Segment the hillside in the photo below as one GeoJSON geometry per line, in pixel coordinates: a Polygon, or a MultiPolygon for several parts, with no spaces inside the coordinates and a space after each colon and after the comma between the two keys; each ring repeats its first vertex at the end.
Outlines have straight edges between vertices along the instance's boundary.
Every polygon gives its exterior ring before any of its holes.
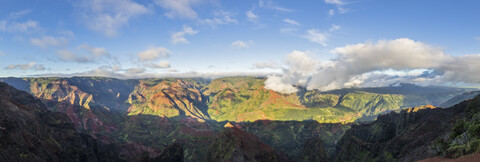
{"type": "Polygon", "coordinates": [[[308,91],[304,89],[295,94],[281,94],[264,88],[264,79],[260,78],[246,77],[240,78],[224,78],[216,79],[206,86],[204,94],[209,96],[209,113],[211,118],[215,120],[244,121],[265,120],[263,119],[276,120],[316,120],[322,123],[352,122],[360,118],[374,119],[379,114],[411,107],[425,105],[432,105],[437,106],[456,95],[466,92],[469,89],[465,89],[442,87],[421,87],[412,85],[404,84],[398,87],[365,88],[345,89],[324,92],[316,91],[308,91]]]}
{"type": "Polygon", "coordinates": [[[337,150],[336,161],[414,161],[436,157],[457,158],[464,155],[480,152],[479,142],[480,136],[480,124],[478,116],[480,112],[480,95],[471,100],[465,101],[448,109],[429,107],[421,107],[404,110],[399,113],[394,112],[384,115],[379,116],[375,122],[368,124],[354,125],[345,134],[337,145],[337,150]]]}
{"type": "Polygon", "coordinates": [[[480,91],[473,91],[469,92],[466,92],[462,94],[456,96],[439,105],[439,107],[441,107],[448,108],[453,106],[457,104],[466,100],[471,99],[480,94],[480,91]]]}
{"type": "Polygon", "coordinates": [[[0,141],[0,161],[115,161],[134,160],[142,154],[135,154],[134,152],[126,153],[127,149],[142,153],[148,151],[132,144],[118,145],[99,141],[86,134],[76,132],[73,124],[65,114],[53,112],[49,111],[43,103],[29,94],[11,87],[3,83],[0,83],[0,141]]]}
{"type": "Polygon", "coordinates": [[[271,162],[286,161],[285,159],[281,159],[276,151],[272,147],[261,142],[259,138],[251,134],[237,128],[229,123],[227,123],[223,131],[211,145],[208,150],[205,160],[206,161],[260,161],[271,162]]]}
{"type": "Polygon", "coordinates": [[[437,106],[458,95],[469,91],[469,89],[438,87],[421,87],[405,84],[398,87],[365,88],[345,89],[323,92],[302,90],[295,94],[281,94],[264,88],[264,78],[246,77],[235,77],[215,79],[209,82],[201,79],[158,79],[124,80],[96,77],[74,77],[72,78],[5,78],[1,80],[20,89],[27,90],[37,97],[43,99],[52,110],[66,113],[74,122],[77,128],[98,132],[95,128],[102,127],[102,130],[109,131],[113,130],[120,121],[118,115],[105,115],[105,113],[135,115],[140,114],[167,117],[183,116],[195,118],[201,120],[232,121],[279,120],[283,121],[294,120],[298,121],[307,120],[315,120],[323,123],[352,122],[358,119],[365,120],[373,120],[379,114],[411,107],[425,105],[432,105],[437,106]],[[65,102],[69,102],[72,107],[65,107],[65,102]],[[92,124],[87,125],[90,119],[94,119],[92,124]]]}
{"type": "Polygon", "coordinates": [[[43,102],[48,110],[65,114],[71,121],[76,131],[88,134],[100,141],[118,144],[129,149],[127,157],[136,157],[141,154],[147,158],[158,156],[162,150],[171,150],[173,157],[166,156],[165,158],[178,158],[180,151],[184,161],[194,161],[205,158],[207,154],[206,150],[222,133],[224,126],[229,120],[240,129],[257,137],[262,142],[275,150],[279,158],[285,156],[296,161],[312,159],[335,159],[337,143],[352,124],[339,124],[352,122],[356,120],[371,121],[379,114],[396,111],[416,105],[440,104],[455,96],[471,90],[467,89],[440,87],[421,87],[410,85],[403,85],[399,87],[364,88],[344,89],[326,92],[301,90],[294,94],[281,94],[264,88],[264,78],[248,77],[240,77],[220,78],[209,81],[200,79],[177,79],[171,78],[159,79],[122,80],[113,78],[91,77],[74,77],[72,78],[4,78],[0,80],[29,92],[43,102]],[[316,152],[321,152],[321,156],[309,156],[316,152]],[[137,150],[149,150],[146,155],[137,150]]]}

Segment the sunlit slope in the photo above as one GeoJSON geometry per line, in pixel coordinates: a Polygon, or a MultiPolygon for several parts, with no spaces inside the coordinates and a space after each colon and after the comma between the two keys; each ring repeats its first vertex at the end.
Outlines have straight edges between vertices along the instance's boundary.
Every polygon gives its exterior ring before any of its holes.
{"type": "Polygon", "coordinates": [[[301,90],[295,94],[281,94],[264,88],[264,83],[265,79],[252,77],[232,77],[230,78],[222,78],[213,80],[204,90],[204,94],[209,96],[209,108],[208,112],[211,118],[220,121],[226,120],[235,121],[252,121],[260,119],[279,120],[315,120],[328,123],[333,122],[350,122],[362,117],[374,117],[378,114],[410,107],[425,105],[437,105],[445,101],[458,94],[466,91],[465,89],[432,87],[422,87],[404,84],[398,87],[368,88],[345,89],[326,92],[301,90]]]}
{"type": "MultiPolygon", "coordinates": [[[[270,90],[263,88],[263,84],[264,80],[251,77],[240,77],[236,78],[223,78],[214,80],[206,87],[204,92],[209,98],[209,109],[208,111],[212,119],[218,120],[247,121],[252,121],[260,119],[281,120],[298,120],[311,119],[311,117],[307,117],[304,115],[313,110],[306,107],[300,102],[295,94],[289,95],[280,94],[270,90]],[[299,118],[298,116],[303,116],[299,118]]],[[[315,114],[332,114],[324,110],[317,110],[315,114]]]]}
{"type": "Polygon", "coordinates": [[[128,104],[124,102],[130,92],[129,87],[135,85],[136,81],[97,77],[85,77],[59,78],[52,77],[48,78],[12,78],[2,79],[7,83],[26,91],[28,91],[34,96],[42,100],[48,107],[50,111],[61,112],[67,115],[73,123],[76,129],[83,130],[93,133],[106,132],[110,132],[116,129],[118,123],[122,121],[120,112],[128,108],[128,104]]]}
{"type": "Polygon", "coordinates": [[[135,86],[135,88],[129,96],[128,101],[131,105],[128,110],[128,115],[136,115],[140,114],[149,115],[154,115],[164,117],[187,116],[202,119],[209,119],[207,112],[208,107],[204,98],[200,90],[201,86],[196,80],[181,79],[150,79],[148,80],[140,80],[139,84],[135,86]]]}
{"type": "MultiPolygon", "coordinates": [[[[20,89],[28,90],[37,97],[42,99],[46,102],[50,102],[51,109],[60,111],[70,114],[71,119],[75,121],[77,117],[84,118],[84,111],[91,116],[101,116],[114,124],[116,122],[103,112],[113,110],[119,113],[129,115],[153,115],[161,117],[190,117],[204,120],[231,121],[253,121],[261,119],[288,121],[314,120],[324,123],[351,122],[358,119],[365,120],[373,120],[378,114],[410,107],[426,105],[432,105],[437,106],[457,95],[464,93],[469,89],[438,87],[422,87],[405,84],[395,87],[359,88],[343,89],[325,92],[313,90],[300,89],[296,94],[282,94],[264,88],[265,78],[249,77],[234,77],[220,78],[209,81],[198,79],[147,79],[123,80],[99,77],[75,77],[71,78],[3,78],[2,80],[20,89]],[[79,108],[62,107],[66,102],[79,108]]],[[[79,124],[80,128],[85,124],[79,124]]]]}

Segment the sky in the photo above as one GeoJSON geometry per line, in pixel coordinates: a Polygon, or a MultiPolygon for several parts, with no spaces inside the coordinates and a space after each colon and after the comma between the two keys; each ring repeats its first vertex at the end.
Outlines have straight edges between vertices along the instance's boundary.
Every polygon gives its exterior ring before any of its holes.
{"type": "Polygon", "coordinates": [[[451,0],[408,0],[396,1],[374,0],[305,0],[299,1],[281,0],[90,0],[1,0],[0,8],[0,77],[59,76],[102,76],[122,78],[173,77],[213,77],[243,75],[268,76],[266,88],[287,93],[296,92],[295,86],[305,86],[310,89],[328,90],[354,86],[376,86],[407,82],[419,84],[478,85],[480,78],[470,76],[478,73],[480,69],[476,62],[480,53],[480,1],[474,0],[455,1],[451,0]]]}

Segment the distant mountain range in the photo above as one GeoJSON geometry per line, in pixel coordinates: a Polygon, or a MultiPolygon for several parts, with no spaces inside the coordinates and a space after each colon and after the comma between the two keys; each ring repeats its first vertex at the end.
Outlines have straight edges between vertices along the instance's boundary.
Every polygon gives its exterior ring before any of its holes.
{"type": "MultiPolygon", "coordinates": [[[[99,116],[103,110],[109,109],[117,111],[121,114],[135,115],[140,114],[167,117],[186,116],[203,120],[230,121],[253,121],[262,119],[288,121],[316,120],[322,123],[352,122],[360,118],[373,119],[379,114],[411,107],[425,105],[431,105],[438,106],[455,96],[471,91],[471,89],[440,87],[422,87],[408,84],[392,87],[343,89],[325,92],[302,90],[294,94],[282,94],[263,88],[265,79],[252,77],[235,77],[215,79],[211,81],[199,79],[155,79],[125,80],[97,77],[74,77],[72,78],[4,78],[0,79],[18,89],[24,90],[43,100],[56,111],[66,112],[70,111],[69,117],[81,119],[83,115],[92,116],[99,116]],[[71,114],[70,109],[90,109],[97,106],[92,114],[71,114]],[[63,107],[65,101],[80,108],[72,108],[63,107]]],[[[107,122],[95,124],[108,130],[111,125],[107,122]]],[[[85,120],[83,123],[75,120],[77,125],[85,125],[85,120]]]]}
{"type": "MultiPolygon", "coordinates": [[[[425,132],[438,131],[446,133],[452,131],[452,122],[465,117],[454,114],[462,114],[463,109],[431,109],[447,114],[442,128],[432,130],[419,128],[416,124],[424,120],[442,120],[441,115],[431,115],[436,117],[423,117],[431,113],[430,108],[454,105],[479,93],[471,89],[444,87],[423,87],[407,84],[391,87],[342,89],[324,92],[302,89],[294,94],[281,94],[264,88],[264,78],[248,77],[233,77],[210,80],[202,79],[141,79],[123,80],[99,77],[74,77],[70,78],[0,78],[0,80],[18,89],[29,92],[32,96],[2,84],[4,101],[16,101],[1,107],[12,121],[20,121],[22,114],[7,108],[9,104],[19,108],[25,107],[17,102],[36,105],[27,112],[35,111],[40,107],[44,114],[58,114],[52,120],[62,119],[61,123],[66,123],[73,139],[83,141],[97,141],[91,149],[97,160],[107,159],[148,161],[163,159],[163,161],[173,160],[194,161],[240,158],[255,159],[256,154],[268,155],[268,161],[283,161],[287,160],[304,161],[358,160],[419,159],[437,156],[457,157],[464,154],[449,155],[448,149],[415,158],[407,158],[414,153],[389,151],[391,138],[411,138],[412,134],[402,134],[405,130],[418,129],[425,132]],[[232,123],[233,128],[223,128],[228,121],[232,123]],[[354,125],[355,121],[371,123],[364,125],[354,125]],[[241,143],[245,140],[253,144],[246,146],[241,143]],[[264,150],[251,150],[261,145],[264,150]],[[357,149],[370,151],[356,153],[357,149]],[[224,149],[238,150],[231,152],[224,149]],[[237,141],[230,144],[229,140],[237,141]]],[[[18,157],[9,156],[9,149],[2,149],[8,159],[23,160],[19,157],[36,157],[30,160],[47,159],[48,155],[61,153],[49,149],[45,155],[37,152],[18,153],[18,157]]],[[[63,142],[54,135],[49,135],[48,129],[42,129],[46,135],[38,138],[46,143],[76,147],[83,142],[63,142]]],[[[32,116],[28,121],[44,123],[46,128],[52,126],[47,119],[32,116]]],[[[70,159],[82,160],[81,153],[73,151],[71,157],[55,157],[59,159],[70,159]]],[[[429,136],[421,146],[431,145],[428,141],[437,140],[441,136],[429,136]]],[[[16,139],[5,136],[6,141],[26,141],[27,139],[16,139]]],[[[406,150],[415,149],[421,144],[412,144],[406,150]]],[[[28,125],[17,125],[22,128],[28,132],[28,125]]],[[[17,144],[18,149],[28,147],[24,144],[17,144]]],[[[3,131],[14,132],[1,125],[3,131]]],[[[457,137],[442,140],[448,143],[457,137]]],[[[1,124],[8,123],[5,117],[1,124]]],[[[465,140],[473,140],[477,137],[470,137],[465,140]]],[[[466,127],[464,132],[470,131],[466,127]]]]}

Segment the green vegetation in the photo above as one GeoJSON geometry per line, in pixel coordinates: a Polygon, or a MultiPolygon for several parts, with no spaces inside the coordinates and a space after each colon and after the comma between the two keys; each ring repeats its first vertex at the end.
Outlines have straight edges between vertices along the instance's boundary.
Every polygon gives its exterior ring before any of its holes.
{"type": "Polygon", "coordinates": [[[364,120],[370,120],[375,119],[377,115],[410,107],[426,105],[437,105],[447,100],[452,96],[463,92],[456,89],[441,89],[440,95],[428,96],[424,94],[430,94],[431,88],[424,88],[429,90],[422,91],[420,87],[407,86],[415,92],[407,91],[402,91],[402,88],[383,88],[346,89],[327,92],[311,91],[302,90],[298,93],[294,94],[282,94],[269,90],[263,88],[265,79],[252,77],[231,77],[229,78],[222,78],[214,80],[204,88],[204,94],[208,96],[209,100],[208,105],[208,113],[212,119],[219,121],[252,121],[264,119],[285,121],[292,120],[298,121],[307,120],[315,120],[323,123],[352,122],[361,118],[364,120]]]}
{"type": "MultiPolygon", "coordinates": [[[[425,105],[439,105],[455,95],[460,94],[466,91],[461,89],[436,87],[418,87],[411,85],[402,85],[406,87],[364,88],[344,89],[326,92],[322,92],[314,90],[308,91],[302,88],[297,94],[281,94],[264,88],[265,78],[249,77],[231,77],[215,79],[209,82],[199,79],[179,79],[173,78],[133,80],[123,80],[101,77],[74,77],[72,78],[29,78],[29,90],[36,96],[43,99],[50,100],[71,102],[84,108],[88,109],[93,105],[99,105],[108,109],[115,109],[130,116],[144,114],[166,117],[187,116],[202,119],[212,119],[218,121],[240,121],[271,120],[290,121],[315,120],[322,123],[336,123],[340,122],[347,123],[357,121],[370,121],[375,119],[377,115],[410,107],[425,105]]],[[[57,105],[51,108],[57,110],[57,105]]]]}
{"type": "Polygon", "coordinates": [[[457,120],[453,126],[452,131],[447,139],[440,138],[435,140],[432,146],[440,155],[451,158],[457,158],[463,155],[480,152],[480,96],[478,96],[470,102],[466,110],[465,117],[457,120]]]}
{"type": "Polygon", "coordinates": [[[164,117],[187,116],[203,119],[207,119],[209,118],[206,112],[207,106],[199,89],[202,86],[193,80],[167,79],[150,79],[146,80],[140,80],[140,82],[130,94],[128,98],[128,103],[131,105],[128,110],[128,116],[141,114],[150,115],[154,115],[164,117]]]}
{"type": "MultiPolygon", "coordinates": [[[[363,120],[374,120],[377,115],[410,107],[430,104],[437,105],[466,90],[447,88],[432,92],[432,88],[424,87],[406,87],[413,91],[403,91],[403,87],[367,88],[344,89],[325,92],[302,89],[296,94],[281,94],[264,88],[265,78],[247,77],[232,77],[215,79],[210,82],[197,79],[177,79],[173,78],[159,79],[126,80],[98,77],[75,77],[71,78],[27,78],[28,82],[22,80],[16,85],[28,87],[31,93],[42,100],[50,110],[65,113],[73,122],[76,129],[91,134],[106,136],[119,143],[133,142],[162,149],[178,141],[185,142],[184,158],[187,162],[206,156],[203,148],[207,148],[222,129],[226,121],[233,121],[244,130],[257,136],[265,143],[278,150],[299,158],[303,155],[300,151],[309,139],[320,139],[324,146],[326,154],[332,158],[336,148],[336,143],[350,126],[343,124],[363,120]]],[[[479,130],[473,119],[479,118],[475,114],[478,110],[471,108],[472,120],[466,120],[456,126],[455,132],[450,139],[442,141],[441,150],[453,155],[459,152],[478,151],[479,140],[475,135],[479,130]],[[460,142],[466,140],[470,142],[460,142]]],[[[374,156],[384,161],[395,161],[396,153],[386,151],[379,155],[373,155],[372,152],[364,151],[355,155],[357,160],[365,160],[374,156]]],[[[381,137],[384,125],[374,125],[367,131],[373,133],[372,138],[381,137]]],[[[219,150],[227,150],[228,147],[218,146],[219,150]]],[[[304,158],[309,159],[316,157],[305,155],[304,158]]],[[[315,148],[316,144],[308,147],[315,148]]]]}

